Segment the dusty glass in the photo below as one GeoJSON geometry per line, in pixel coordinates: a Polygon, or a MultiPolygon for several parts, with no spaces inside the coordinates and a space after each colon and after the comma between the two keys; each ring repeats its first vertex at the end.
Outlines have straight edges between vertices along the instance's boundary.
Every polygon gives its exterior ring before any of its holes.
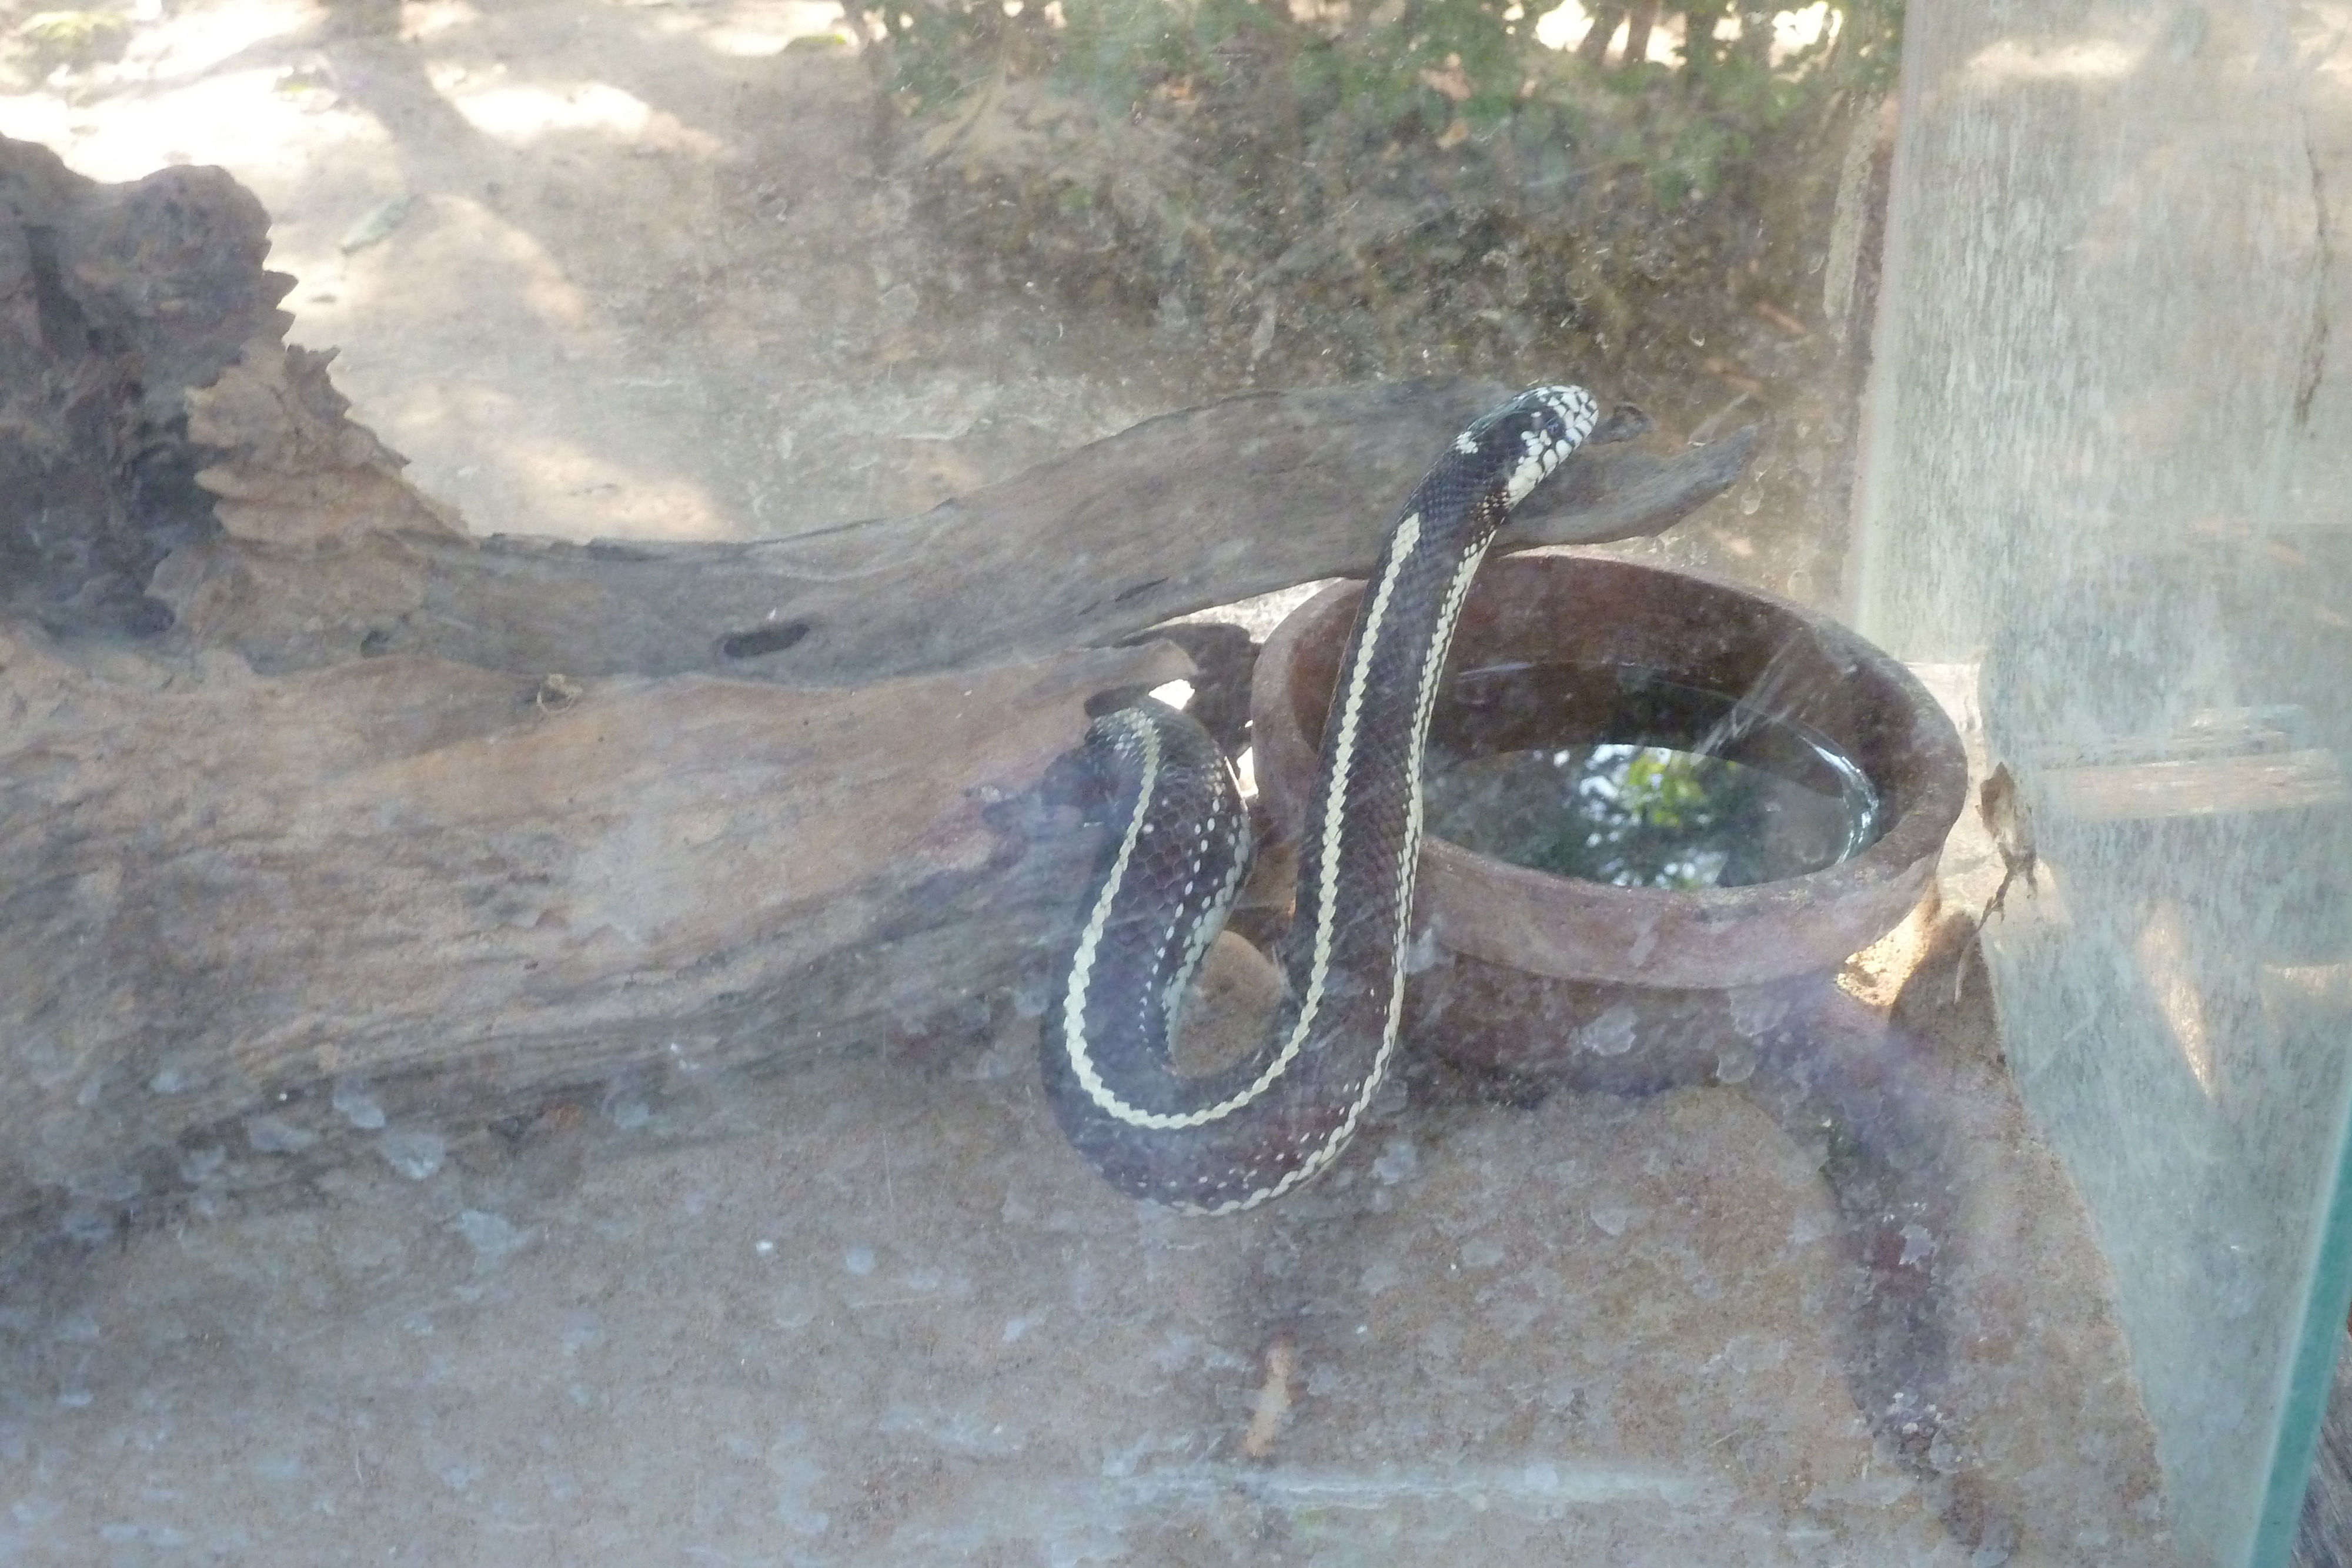
{"type": "Polygon", "coordinates": [[[1966,661],[1981,701],[1986,745],[2015,780],[2009,863],[2030,857],[1987,937],[2010,1069],[2093,1212],[2191,1561],[2282,1561],[2345,1312],[2346,939],[2347,644],[2343,375],[2332,340],[2343,306],[2336,157],[2351,120],[2326,7],[2181,6],[1914,13],[1906,99],[1923,110],[1906,130],[1870,485],[1855,591],[1859,619],[1907,656],[1966,661]]]}
{"type": "Polygon", "coordinates": [[[0,1544],[24,1562],[941,1563],[2269,1563],[2285,1561],[2345,1313],[2347,559],[2337,496],[2343,21],[2329,5],[1432,0],[135,0],[0,20],[0,1544]],[[1238,767],[1227,819],[1259,845],[1223,936],[1178,923],[1227,864],[1177,797],[1222,772],[1238,767]]]}

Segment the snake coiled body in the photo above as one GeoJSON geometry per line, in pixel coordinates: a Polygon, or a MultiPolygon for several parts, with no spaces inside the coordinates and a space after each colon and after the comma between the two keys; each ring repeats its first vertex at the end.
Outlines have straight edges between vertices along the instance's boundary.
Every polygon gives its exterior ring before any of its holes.
{"type": "Polygon", "coordinates": [[[1285,998],[1272,1036],[1248,1057],[1218,1073],[1191,1077],[1175,1071],[1170,1049],[1187,986],[1246,877],[1254,850],[1247,812],[1223,755],[1195,720],[1150,700],[1099,717],[1087,732],[1087,754],[1114,828],[1066,978],[1046,1016],[1042,1059],[1047,1096],[1068,1139],[1107,1179],[1129,1193],[1205,1214],[1243,1210],[1292,1190],[1328,1166],[1349,1141],[1388,1071],[1396,1042],[1422,826],[1421,766],[1440,677],[1470,581],[1507,513],[1593,431],[1598,407],[1581,387],[1536,387],[1475,422],[1451,443],[1407,501],[1375,566],[1339,669],[1301,838],[1293,918],[1284,946],[1285,998]]]}

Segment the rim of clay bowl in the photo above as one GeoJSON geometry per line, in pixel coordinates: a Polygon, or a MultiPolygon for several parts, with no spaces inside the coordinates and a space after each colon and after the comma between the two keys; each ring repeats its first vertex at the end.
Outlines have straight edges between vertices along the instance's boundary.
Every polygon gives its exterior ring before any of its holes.
{"type": "MultiPolygon", "coordinates": [[[[1931,694],[1897,661],[1830,618],[1795,603],[1714,576],[1576,553],[1507,556],[1482,568],[1464,611],[1450,666],[1458,669],[1520,660],[1645,667],[1666,678],[1737,696],[1770,671],[1777,707],[1847,751],[1879,789],[1888,825],[1858,854],[1817,873],[1745,887],[1685,890],[1627,888],[1551,874],[1478,854],[1433,835],[1423,840],[1413,927],[1454,952],[1558,978],[1697,989],[1751,985],[1832,968],[1897,925],[1923,897],[1967,791],[1966,758],[1958,731],[1931,694]]],[[[1311,781],[1340,644],[1352,625],[1361,582],[1329,586],[1277,626],[1259,657],[1252,689],[1254,764],[1263,803],[1280,839],[1294,842],[1311,781]]]]}

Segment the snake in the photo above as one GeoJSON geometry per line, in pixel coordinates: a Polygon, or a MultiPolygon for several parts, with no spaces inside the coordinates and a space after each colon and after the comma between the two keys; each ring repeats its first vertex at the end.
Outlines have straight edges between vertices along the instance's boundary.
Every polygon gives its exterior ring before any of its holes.
{"type": "Polygon", "coordinates": [[[1124,1193],[1199,1214],[1233,1214],[1285,1196],[1328,1168],[1349,1145],[1391,1070],[1400,1029],[1423,821],[1422,764],[1443,670],[1473,578],[1509,512],[1591,434],[1600,415],[1593,396],[1577,385],[1536,386],[1474,421],[1450,442],[1404,503],[1370,576],[1339,670],[1298,844],[1292,919],[1282,946],[1283,998],[1269,1035],[1242,1059],[1211,1073],[1181,1073],[1171,1054],[1190,984],[1248,877],[1257,845],[1234,768],[1207,730],[1181,709],[1149,697],[1094,719],[1077,758],[1107,833],[1069,962],[1040,1030],[1044,1091],[1065,1137],[1102,1176],[1124,1193]]]}

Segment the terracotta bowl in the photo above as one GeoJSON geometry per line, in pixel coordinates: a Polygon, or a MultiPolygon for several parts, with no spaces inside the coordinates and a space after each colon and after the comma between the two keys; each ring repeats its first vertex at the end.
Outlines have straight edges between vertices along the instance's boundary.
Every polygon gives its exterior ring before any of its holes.
{"type": "MultiPolygon", "coordinates": [[[[1964,752],[1952,723],[1905,667],[1843,628],[1801,606],[1709,577],[1584,556],[1517,556],[1489,563],[1475,581],[1456,641],[1456,670],[1517,663],[1630,666],[1727,697],[1771,690],[1759,705],[1804,725],[1857,762],[1879,791],[1881,836],[1856,855],[1820,872],[1750,886],[1681,891],[1621,887],[1534,872],[1432,837],[1423,847],[1415,924],[1434,939],[1415,944],[1405,1030],[1417,1045],[1532,1087],[1641,1093],[1679,1083],[1739,1084],[1803,1149],[1838,1152],[1823,1167],[1839,1192],[1842,1241],[1870,1280],[1854,1310],[1855,1400],[1897,1452],[1924,1456],[1938,1431],[1935,1403],[1955,1337],[1938,1273],[1955,1260],[1953,1149],[1971,1134],[1948,1070],[1828,978],[1843,960],[1898,925],[1928,891],[1941,848],[1967,794],[1964,752]],[[1914,1250],[1923,1230],[1940,1244],[1914,1250]]],[[[1321,593],[1276,630],[1255,666],[1251,712],[1261,801],[1278,835],[1296,841],[1340,647],[1352,622],[1361,586],[1349,583],[1321,593]]],[[[1579,738],[1619,710],[1571,684],[1556,723],[1579,738]]]]}
{"type": "MultiPolygon", "coordinates": [[[[1643,667],[1681,685],[1733,696],[1757,692],[1769,673],[1772,709],[1810,727],[1857,762],[1881,795],[1883,832],[1867,849],[1824,871],[1755,885],[1685,891],[1622,887],[1556,875],[1486,857],[1433,836],[1423,842],[1415,925],[1446,952],[1537,976],[1598,985],[1716,991],[1762,985],[1831,969],[1901,923],[1929,888],[1941,846],[1964,801],[1967,774],[1960,737],[1936,701],[1901,664],[1839,624],[1801,606],[1711,577],[1589,556],[1521,555],[1493,560],[1480,571],[1463,616],[1453,660],[1456,670],[1522,662],[1643,667]]],[[[1290,616],[1269,639],[1256,666],[1252,696],[1253,743],[1261,800],[1281,838],[1296,839],[1342,643],[1355,616],[1361,584],[1329,588],[1290,616]]]]}

